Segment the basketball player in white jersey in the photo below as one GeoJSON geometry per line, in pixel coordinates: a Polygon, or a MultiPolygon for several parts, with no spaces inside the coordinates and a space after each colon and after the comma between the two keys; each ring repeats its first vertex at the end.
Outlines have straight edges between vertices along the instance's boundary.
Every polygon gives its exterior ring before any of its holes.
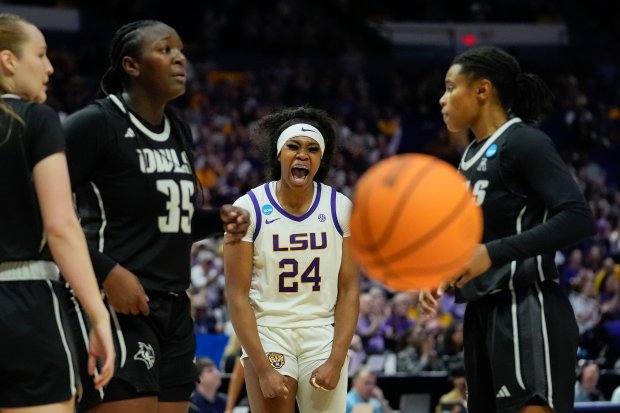
{"type": "Polygon", "coordinates": [[[294,413],[296,399],[301,413],[324,412],[344,412],[346,408],[347,376],[347,351],[356,327],[359,307],[359,271],[352,258],[349,239],[350,200],[329,186],[320,183],[327,175],[335,147],[336,133],[333,120],[323,111],[302,107],[271,114],[260,121],[254,134],[265,143],[266,167],[271,181],[253,189],[236,201],[235,205],[250,210],[250,226],[241,243],[226,246],[224,252],[227,299],[232,323],[243,348],[242,358],[251,409],[253,413],[294,413]]]}

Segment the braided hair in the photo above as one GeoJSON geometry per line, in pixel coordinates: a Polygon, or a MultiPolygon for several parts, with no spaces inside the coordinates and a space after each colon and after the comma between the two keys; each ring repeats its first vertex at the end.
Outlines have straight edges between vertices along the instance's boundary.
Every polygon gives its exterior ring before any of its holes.
{"type": "MultiPolygon", "coordinates": [[[[124,57],[128,56],[139,60],[141,51],[142,31],[147,28],[165,23],[155,20],[140,20],[125,24],[116,31],[112,39],[109,52],[109,59],[110,65],[102,77],[100,84],[100,92],[104,97],[114,93],[122,101],[124,106],[129,108],[121,95],[130,83],[131,79],[123,68],[122,63],[124,57]]],[[[173,136],[178,137],[180,145],[188,158],[196,189],[202,201],[202,187],[195,170],[191,131],[184,121],[174,108],[167,105],[164,114],[170,121],[173,136]]],[[[130,128],[132,124],[129,120],[129,111],[125,110],[130,128]]],[[[140,136],[137,132],[135,136],[140,136]]]]}
{"type": "Polygon", "coordinates": [[[319,168],[314,178],[315,181],[321,182],[327,178],[336,146],[337,140],[335,121],[323,110],[304,106],[296,108],[289,108],[266,116],[259,121],[253,132],[253,137],[258,143],[262,147],[265,158],[265,170],[266,178],[270,180],[279,180],[281,177],[281,168],[278,156],[276,145],[279,136],[285,129],[294,124],[301,123],[306,123],[315,127],[321,132],[325,141],[325,148],[319,168]]]}
{"type": "Polygon", "coordinates": [[[501,104],[510,116],[519,116],[525,123],[534,123],[540,121],[552,108],[553,95],[544,81],[536,74],[521,72],[520,64],[513,56],[501,49],[490,46],[484,46],[469,49],[456,57],[451,63],[461,65],[461,73],[469,75],[473,79],[488,79],[495,87],[501,104]]]}
{"type": "Polygon", "coordinates": [[[104,74],[100,82],[100,92],[105,96],[122,92],[128,81],[128,76],[122,66],[122,61],[125,56],[129,56],[133,58],[138,58],[140,53],[141,29],[162,23],[155,20],[140,20],[123,25],[117,30],[112,39],[109,52],[109,59],[110,65],[104,74]]]}

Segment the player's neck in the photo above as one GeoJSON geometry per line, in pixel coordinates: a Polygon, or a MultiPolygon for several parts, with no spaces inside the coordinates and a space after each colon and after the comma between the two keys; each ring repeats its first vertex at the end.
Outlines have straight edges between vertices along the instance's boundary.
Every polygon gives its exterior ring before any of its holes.
{"type": "Polygon", "coordinates": [[[137,114],[141,118],[153,126],[160,125],[163,121],[165,108],[165,104],[159,103],[136,91],[129,93],[125,91],[121,95],[124,103],[128,108],[128,109],[137,114]]]}
{"type": "Polygon", "coordinates": [[[281,181],[277,181],[276,184],[276,197],[281,207],[289,213],[296,216],[300,216],[306,213],[310,207],[311,204],[314,197],[314,182],[312,185],[302,188],[293,188],[289,186],[281,181]]]}
{"type": "Polygon", "coordinates": [[[505,111],[500,107],[494,107],[488,109],[480,115],[477,122],[470,127],[478,143],[488,138],[508,120],[508,117],[505,111]]]}

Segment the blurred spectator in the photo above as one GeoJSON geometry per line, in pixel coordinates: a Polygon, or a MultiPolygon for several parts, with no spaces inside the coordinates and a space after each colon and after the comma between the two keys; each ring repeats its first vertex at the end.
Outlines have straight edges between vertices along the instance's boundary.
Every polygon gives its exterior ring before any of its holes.
{"type": "Polygon", "coordinates": [[[224,281],[222,260],[211,251],[206,249],[199,251],[196,257],[197,262],[191,267],[191,277],[192,287],[202,291],[206,294],[207,306],[214,308],[222,304],[222,300],[224,281]]]}
{"type": "Polygon", "coordinates": [[[616,403],[620,404],[620,386],[619,386],[615,388],[613,392],[610,400],[612,403],[616,403]]]}
{"type": "Polygon", "coordinates": [[[462,365],[463,361],[463,325],[461,321],[453,321],[445,330],[439,346],[438,353],[439,357],[442,361],[443,365],[449,370],[454,366],[462,365]]]}
{"type": "Polygon", "coordinates": [[[603,261],[605,257],[604,250],[599,244],[593,244],[589,249],[586,255],[584,263],[586,267],[590,269],[596,273],[601,269],[603,265],[603,261]]]}
{"type": "Polygon", "coordinates": [[[242,390],[245,385],[244,374],[244,368],[239,356],[236,357],[233,369],[231,373],[228,387],[226,408],[224,413],[232,413],[233,410],[238,404],[244,406],[250,406],[246,396],[239,403],[238,400],[242,390]]]}
{"type": "Polygon", "coordinates": [[[571,281],[580,274],[584,270],[583,261],[583,251],[579,248],[575,248],[570,251],[568,262],[564,264],[560,273],[560,285],[564,291],[568,292],[571,288],[571,281]]]}
{"type": "Polygon", "coordinates": [[[602,319],[605,321],[616,320],[620,319],[620,279],[615,272],[616,265],[610,257],[605,260],[605,264],[600,274],[600,288],[599,297],[601,308],[602,319]]]}
{"type": "Polygon", "coordinates": [[[410,329],[406,335],[405,334],[407,346],[397,354],[397,371],[412,374],[417,374],[424,371],[441,371],[445,370],[445,366],[437,353],[435,336],[432,331],[426,331],[421,325],[410,329]]]}
{"type": "Polygon", "coordinates": [[[461,153],[461,149],[456,142],[452,140],[453,135],[445,128],[441,128],[437,132],[436,136],[425,145],[424,152],[437,157],[453,165],[457,165],[460,160],[461,153]]]}
{"type": "Polygon", "coordinates": [[[372,413],[391,413],[392,411],[388,401],[385,398],[381,389],[376,384],[376,374],[366,367],[361,367],[353,378],[351,388],[347,395],[347,402],[346,413],[351,413],[355,406],[361,404],[368,404],[372,406],[372,413]]]}
{"type": "Polygon", "coordinates": [[[225,323],[214,314],[218,313],[217,309],[209,307],[206,301],[206,295],[203,288],[195,294],[191,296],[192,316],[194,323],[194,330],[196,334],[218,334],[223,333],[225,323]]]}
{"type": "Polygon", "coordinates": [[[388,327],[386,324],[386,318],[382,306],[376,304],[377,300],[369,293],[364,293],[360,295],[360,309],[357,327],[357,334],[361,337],[366,354],[382,354],[385,349],[385,338],[388,327]]]}
{"type": "Polygon", "coordinates": [[[458,412],[466,413],[466,387],[465,372],[463,364],[459,365],[455,365],[450,369],[448,378],[452,384],[452,389],[441,396],[435,410],[436,413],[453,412],[455,409],[455,405],[458,405],[458,412]]]}
{"type": "Polygon", "coordinates": [[[362,340],[358,334],[354,334],[348,353],[349,357],[349,361],[348,374],[350,377],[354,376],[359,369],[363,366],[366,360],[366,354],[363,347],[362,340]]]}
{"type": "Polygon", "coordinates": [[[604,401],[605,399],[602,393],[598,388],[600,375],[600,371],[598,366],[596,363],[589,361],[582,361],[577,370],[577,379],[575,385],[575,402],[604,401]]]}
{"type": "Polygon", "coordinates": [[[402,292],[395,294],[391,301],[391,311],[389,316],[387,317],[386,322],[388,329],[386,333],[386,344],[389,349],[396,352],[396,343],[398,343],[409,329],[415,326],[415,321],[410,316],[410,311],[414,300],[411,294],[407,292],[402,292]]]}
{"type": "Polygon", "coordinates": [[[454,295],[452,291],[448,291],[440,297],[440,311],[450,322],[455,321],[462,321],[464,318],[466,303],[456,303],[454,295]]]}
{"type": "Polygon", "coordinates": [[[579,334],[583,335],[594,328],[599,323],[601,316],[600,302],[597,299],[594,287],[594,276],[591,270],[582,270],[576,276],[572,278],[570,284],[571,290],[568,295],[569,300],[574,311],[579,329],[579,334]]]}
{"type": "Polygon", "coordinates": [[[196,361],[196,369],[198,377],[198,381],[194,392],[192,393],[189,412],[192,413],[224,413],[226,406],[227,395],[217,392],[221,384],[221,377],[218,369],[212,359],[206,358],[201,358],[196,361]]]}
{"type": "Polygon", "coordinates": [[[235,333],[230,335],[226,346],[224,349],[220,363],[221,370],[225,373],[232,373],[234,367],[237,360],[242,354],[242,349],[239,341],[235,333]]]}

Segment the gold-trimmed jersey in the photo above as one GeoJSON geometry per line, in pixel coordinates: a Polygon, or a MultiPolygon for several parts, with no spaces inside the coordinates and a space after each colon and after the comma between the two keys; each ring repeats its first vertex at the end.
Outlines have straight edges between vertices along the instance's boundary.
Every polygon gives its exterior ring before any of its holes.
{"type": "Polygon", "coordinates": [[[352,203],[348,198],[331,187],[320,183],[314,182],[314,199],[308,211],[301,216],[291,215],[280,206],[275,195],[276,181],[271,181],[251,190],[236,201],[234,205],[247,209],[250,213],[250,226],[242,241],[254,243],[253,270],[249,296],[259,326],[292,327],[323,326],[333,323],[338,290],[338,279],[342,258],[343,238],[350,236],[349,225],[352,203]]]}

